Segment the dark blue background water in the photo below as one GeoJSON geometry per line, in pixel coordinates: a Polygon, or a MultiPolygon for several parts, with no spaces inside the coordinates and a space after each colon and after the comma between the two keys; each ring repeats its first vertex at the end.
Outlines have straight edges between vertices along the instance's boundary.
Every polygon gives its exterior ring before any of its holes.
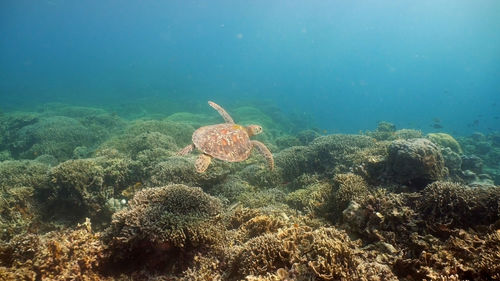
{"type": "Polygon", "coordinates": [[[391,1],[385,0],[343,1],[233,1],[67,1],[57,0],[41,1],[1,0],[0,8],[0,108],[9,109],[21,105],[58,101],[80,104],[107,104],[135,100],[142,97],[204,101],[211,99],[224,105],[241,100],[269,100],[284,111],[314,115],[320,127],[331,131],[350,132],[374,128],[378,120],[388,120],[402,127],[411,127],[431,131],[432,118],[439,118],[444,127],[441,131],[465,134],[475,131],[500,130],[500,88],[500,0],[447,0],[391,1]]]}

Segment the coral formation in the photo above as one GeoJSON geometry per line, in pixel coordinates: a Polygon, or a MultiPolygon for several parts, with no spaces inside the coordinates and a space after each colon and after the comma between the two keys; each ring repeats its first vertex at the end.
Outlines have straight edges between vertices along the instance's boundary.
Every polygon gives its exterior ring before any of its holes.
{"type": "Polygon", "coordinates": [[[447,228],[460,228],[475,227],[475,225],[489,225],[500,219],[498,211],[500,207],[500,189],[496,188],[473,188],[454,183],[446,182],[434,182],[426,187],[423,191],[421,199],[418,202],[418,210],[426,220],[428,224],[441,225],[446,225],[447,228]]]}
{"type": "Polygon", "coordinates": [[[102,252],[103,246],[98,234],[94,233],[91,228],[89,220],[71,230],[48,233],[42,236],[30,235],[17,236],[7,244],[0,245],[0,275],[2,280],[113,280],[104,276],[99,273],[99,263],[102,256],[102,252]]]}
{"type": "Polygon", "coordinates": [[[177,256],[188,258],[192,252],[222,241],[223,228],[218,219],[218,215],[221,211],[221,204],[219,200],[204,193],[200,188],[190,187],[183,185],[171,185],[163,187],[140,190],[129,203],[129,208],[114,214],[111,226],[106,230],[104,238],[106,242],[109,262],[112,267],[118,267],[125,270],[139,269],[144,268],[152,270],[175,265],[182,266],[183,261],[177,256]]]}
{"type": "Polygon", "coordinates": [[[136,168],[130,160],[119,158],[98,157],[94,158],[71,160],[66,161],[51,169],[48,175],[50,180],[48,184],[40,187],[36,192],[36,196],[40,199],[45,198],[43,203],[44,213],[44,217],[53,219],[56,218],[69,223],[73,224],[82,220],[87,216],[99,222],[104,222],[109,221],[112,212],[106,203],[109,199],[119,197],[122,190],[138,181],[134,172],[136,168]]]}
{"type": "Polygon", "coordinates": [[[388,172],[394,179],[397,183],[404,184],[417,188],[421,188],[430,183],[437,180],[443,179],[446,174],[443,157],[438,147],[426,139],[418,138],[420,139],[400,140],[396,140],[392,142],[388,149],[388,153],[387,166],[388,172]]]}
{"type": "Polygon", "coordinates": [[[445,133],[429,133],[426,137],[434,143],[442,147],[446,148],[450,148],[453,152],[461,154],[463,152],[461,147],[459,143],[450,135],[445,133]]]}

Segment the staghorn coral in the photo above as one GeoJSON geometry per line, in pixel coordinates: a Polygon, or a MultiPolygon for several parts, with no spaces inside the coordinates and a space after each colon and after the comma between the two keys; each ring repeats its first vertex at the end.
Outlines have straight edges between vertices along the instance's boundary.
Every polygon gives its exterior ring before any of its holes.
{"type": "Polygon", "coordinates": [[[291,252],[284,247],[283,242],[278,238],[276,234],[264,234],[264,235],[253,238],[246,242],[243,248],[234,262],[234,269],[239,276],[254,275],[261,275],[275,271],[279,268],[286,267],[291,265],[290,256],[291,252]]]}
{"type": "Polygon", "coordinates": [[[270,215],[260,215],[254,217],[243,224],[242,228],[243,228],[248,237],[252,238],[266,233],[271,233],[275,232],[280,228],[284,226],[285,224],[284,220],[279,217],[274,216],[270,215]]]}
{"type": "Polygon", "coordinates": [[[0,163],[0,240],[8,240],[15,235],[31,231],[35,232],[38,231],[38,218],[39,218],[37,205],[34,196],[34,190],[45,184],[48,180],[47,174],[48,166],[34,161],[5,161],[0,163]]]}
{"type": "Polygon", "coordinates": [[[379,189],[364,197],[362,201],[358,202],[352,201],[342,213],[343,219],[342,218],[343,226],[352,236],[361,238],[367,243],[372,243],[380,241],[386,242],[396,246],[400,244],[403,248],[410,239],[408,238],[413,232],[417,232],[422,226],[422,222],[414,208],[410,203],[415,202],[420,196],[414,193],[404,193],[400,194],[390,193],[383,189],[379,189]]]}
{"type": "Polygon", "coordinates": [[[241,179],[237,176],[229,175],[225,180],[219,183],[208,190],[209,193],[215,196],[226,199],[231,203],[236,203],[239,196],[244,193],[249,192],[255,191],[257,189],[252,186],[247,182],[241,179]]]}
{"type": "Polygon", "coordinates": [[[177,268],[184,266],[192,253],[223,241],[222,236],[224,229],[219,221],[218,216],[221,211],[221,204],[219,200],[206,194],[199,188],[182,185],[171,185],[163,187],[144,189],[138,192],[129,203],[129,208],[125,209],[114,214],[111,225],[105,232],[104,240],[108,246],[108,268],[113,269],[118,269],[130,271],[143,268],[149,270],[161,269],[165,270],[177,264],[177,268]],[[149,251],[143,251],[146,247],[149,251]],[[184,257],[179,259],[178,255],[184,257]]]}
{"type": "Polygon", "coordinates": [[[423,136],[422,132],[420,130],[408,129],[400,129],[402,130],[397,130],[394,135],[395,138],[398,139],[407,139],[422,138],[423,136]]]}
{"type": "Polygon", "coordinates": [[[179,123],[166,120],[162,121],[154,120],[139,120],[134,122],[125,130],[125,135],[136,136],[145,133],[157,132],[170,137],[174,140],[176,145],[179,147],[183,147],[186,143],[190,143],[192,134],[195,129],[191,126],[187,124],[179,123]]]}
{"type": "Polygon", "coordinates": [[[275,141],[278,148],[280,150],[294,146],[299,146],[303,144],[301,142],[297,137],[289,135],[285,135],[277,138],[275,141]]]}
{"type": "Polygon", "coordinates": [[[461,230],[457,229],[452,234],[445,242],[428,236],[423,237],[419,237],[417,241],[424,247],[415,258],[401,257],[397,257],[393,265],[394,271],[401,276],[411,276],[415,279],[430,280],[500,280],[500,269],[499,265],[500,257],[500,234],[497,229],[485,235],[479,235],[472,231],[461,230]]]}
{"type": "MultiPolygon", "coordinates": [[[[249,165],[248,164],[242,169],[237,172],[237,176],[246,181],[251,185],[261,189],[271,188],[279,185],[281,179],[276,171],[270,171],[266,164],[262,160],[257,163],[249,165]]],[[[253,153],[251,159],[246,161],[255,161],[254,155],[257,153],[253,153]]],[[[261,157],[260,155],[257,157],[261,157]]]]}
{"type": "Polygon", "coordinates": [[[396,126],[394,124],[384,121],[380,121],[382,122],[379,122],[375,131],[367,131],[365,134],[377,140],[391,140],[395,139],[396,126]]]}
{"type": "Polygon", "coordinates": [[[193,264],[186,270],[181,274],[180,280],[198,281],[217,280],[223,280],[221,268],[221,262],[217,258],[211,257],[207,257],[197,253],[193,259],[193,264]]]}
{"type": "Polygon", "coordinates": [[[272,206],[280,208],[284,208],[286,205],[284,204],[286,196],[285,192],[283,190],[276,188],[271,188],[271,189],[255,191],[248,191],[243,193],[238,196],[238,200],[243,206],[255,208],[259,208],[268,206],[272,206]]]}
{"type": "Polygon", "coordinates": [[[85,223],[78,225],[75,229],[48,233],[42,236],[30,235],[18,236],[11,240],[8,244],[0,246],[0,275],[10,280],[112,280],[99,273],[99,263],[102,256],[102,252],[103,246],[99,239],[99,235],[94,233],[91,228],[90,222],[88,219],[85,223]]]}

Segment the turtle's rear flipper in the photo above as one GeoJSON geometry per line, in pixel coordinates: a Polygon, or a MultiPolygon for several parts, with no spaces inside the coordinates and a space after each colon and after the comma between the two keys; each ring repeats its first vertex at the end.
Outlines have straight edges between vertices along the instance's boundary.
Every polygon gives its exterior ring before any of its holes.
{"type": "Polygon", "coordinates": [[[196,160],[195,165],[196,171],[200,173],[204,173],[210,164],[211,162],[212,157],[206,154],[200,154],[196,160]]]}
{"type": "Polygon", "coordinates": [[[195,145],[193,144],[191,144],[187,146],[178,152],[177,153],[178,156],[182,156],[186,155],[191,152],[192,152],[195,147],[195,145]]]}

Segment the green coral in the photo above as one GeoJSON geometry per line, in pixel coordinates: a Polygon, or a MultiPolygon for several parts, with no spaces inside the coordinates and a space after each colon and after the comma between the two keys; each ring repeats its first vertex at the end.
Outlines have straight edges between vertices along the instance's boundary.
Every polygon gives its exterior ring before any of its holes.
{"type": "Polygon", "coordinates": [[[362,151],[376,146],[375,139],[367,136],[353,135],[330,135],[318,137],[307,146],[297,146],[282,150],[275,155],[275,161],[284,182],[291,181],[304,173],[316,173],[323,174],[330,176],[336,173],[348,172],[354,166],[359,163],[360,157],[359,156],[362,151]]]}
{"type": "Polygon", "coordinates": [[[45,210],[44,216],[58,218],[73,223],[80,221],[85,217],[89,217],[100,222],[104,222],[109,221],[112,211],[107,207],[106,202],[113,198],[121,197],[121,191],[138,181],[135,163],[127,159],[119,158],[113,158],[100,157],[86,159],[68,160],[51,169],[49,173],[50,183],[37,190],[37,198],[43,201],[43,206],[45,210]]]}
{"type": "Polygon", "coordinates": [[[73,156],[74,149],[79,146],[86,146],[91,147],[103,140],[108,136],[106,132],[98,132],[95,130],[91,130],[76,119],[61,116],[42,118],[37,122],[33,124],[25,126],[18,131],[16,142],[11,143],[10,150],[14,157],[33,159],[43,154],[48,154],[52,155],[60,161],[67,160],[73,156]]]}
{"type": "Polygon", "coordinates": [[[6,161],[0,162],[0,191],[5,190],[16,187],[37,187],[44,184],[48,180],[47,173],[49,167],[42,163],[36,161],[24,160],[17,161],[13,160],[11,161],[6,161]]]}
{"type": "Polygon", "coordinates": [[[429,133],[426,137],[436,144],[442,147],[446,147],[450,148],[453,152],[461,154],[462,153],[463,153],[462,149],[460,145],[451,135],[444,133],[429,133]]]}
{"type": "Polygon", "coordinates": [[[149,179],[146,181],[153,186],[158,186],[176,183],[180,184],[195,185],[209,189],[216,184],[223,181],[231,172],[228,168],[228,163],[221,161],[212,161],[211,167],[204,173],[199,173],[195,171],[194,157],[189,158],[178,156],[172,156],[154,165],[151,169],[149,179]]]}
{"type": "Polygon", "coordinates": [[[138,192],[131,201],[128,208],[114,214],[111,226],[106,230],[104,238],[108,246],[110,265],[117,267],[128,266],[135,269],[143,267],[148,268],[153,264],[157,265],[162,264],[164,269],[167,264],[186,262],[177,255],[192,253],[204,248],[222,241],[224,229],[218,222],[217,217],[223,209],[219,200],[203,192],[200,188],[181,185],[171,185],[163,187],[145,189],[138,192]]]}
{"type": "Polygon", "coordinates": [[[148,120],[146,121],[142,120],[138,120],[133,122],[126,130],[125,135],[137,136],[143,133],[157,132],[167,136],[171,137],[179,147],[183,147],[191,142],[192,133],[196,130],[191,126],[187,124],[178,123],[169,121],[148,120]]]}
{"type": "Polygon", "coordinates": [[[298,189],[292,192],[287,194],[286,200],[287,204],[294,208],[307,213],[312,214],[316,213],[323,208],[326,201],[329,197],[332,191],[332,185],[326,182],[316,182],[309,185],[304,188],[298,189]]]}

